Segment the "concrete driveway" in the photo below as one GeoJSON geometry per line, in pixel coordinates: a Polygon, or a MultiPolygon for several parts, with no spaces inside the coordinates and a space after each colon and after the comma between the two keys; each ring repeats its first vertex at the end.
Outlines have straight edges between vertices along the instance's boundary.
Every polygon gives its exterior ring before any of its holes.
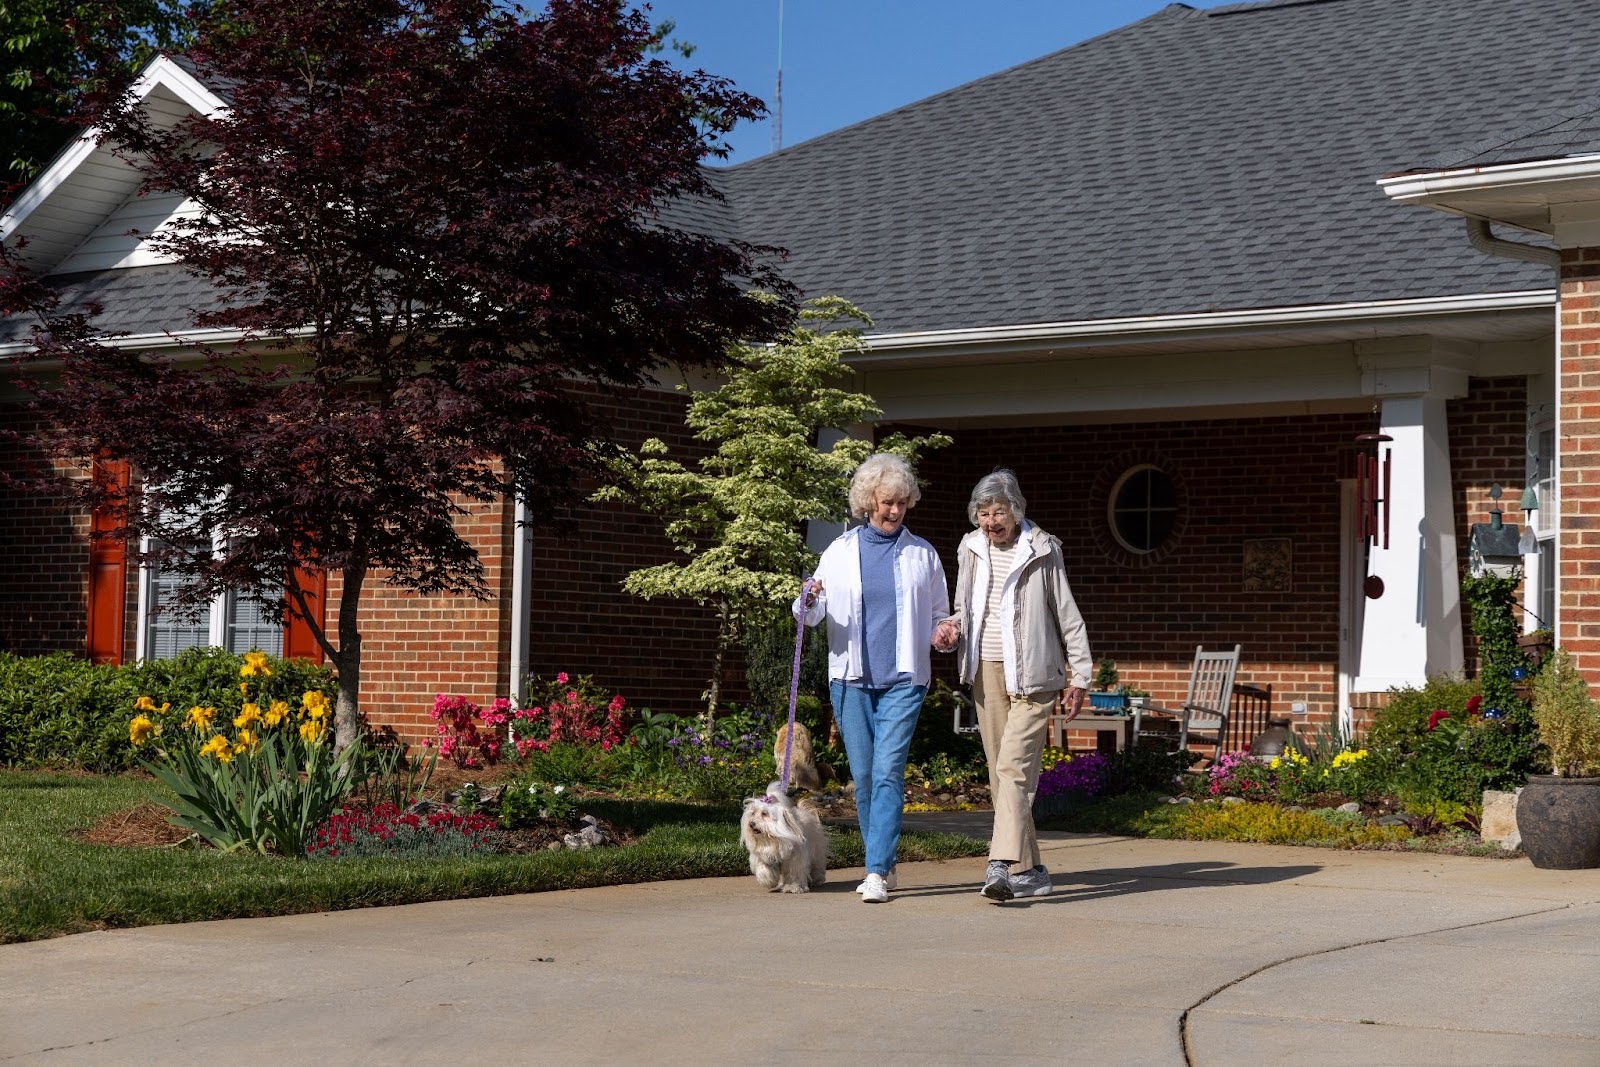
{"type": "MultiPolygon", "coordinates": [[[[723,1063],[1442,1064],[1600,1065],[1600,871],[1548,872],[1514,861],[1046,834],[1055,895],[996,907],[976,895],[983,860],[905,865],[890,903],[865,906],[852,891],[861,871],[834,871],[825,890],[804,896],[766,895],[749,878],[685,881],[300,916],[151,927],[0,947],[0,1062],[83,1064],[723,1063]]],[[[956,817],[953,828],[985,829],[985,816],[956,817]]]]}

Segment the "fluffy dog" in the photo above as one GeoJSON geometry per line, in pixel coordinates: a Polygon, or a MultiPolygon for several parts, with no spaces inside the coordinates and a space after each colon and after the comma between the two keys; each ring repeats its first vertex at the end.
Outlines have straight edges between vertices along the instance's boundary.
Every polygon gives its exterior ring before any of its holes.
{"type": "Polygon", "coordinates": [[[749,854],[751,869],[759,885],[769,890],[791,893],[804,893],[825,882],[828,853],[828,841],[815,806],[808,799],[796,805],[780,790],[781,782],[770,783],[764,796],[748,798],[743,807],[740,837],[749,854]]]}
{"type": "MultiPolygon", "coordinates": [[[[819,790],[825,782],[837,777],[831,766],[816,761],[811,736],[804,724],[796,721],[794,725],[794,738],[791,753],[791,779],[798,788],[809,791],[819,790]]],[[[778,731],[774,746],[774,756],[776,764],[780,769],[783,765],[785,744],[789,728],[786,722],[778,731]]]]}

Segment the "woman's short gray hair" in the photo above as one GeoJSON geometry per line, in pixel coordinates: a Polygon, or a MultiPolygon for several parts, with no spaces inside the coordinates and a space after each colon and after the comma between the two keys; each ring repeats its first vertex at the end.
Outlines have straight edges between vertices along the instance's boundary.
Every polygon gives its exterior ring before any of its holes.
{"type": "Polygon", "coordinates": [[[901,456],[885,453],[875,453],[867,458],[853,474],[849,488],[848,501],[850,513],[854,518],[865,519],[871,515],[879,494],[885,492],[906,497],[913,506],[920,498],[920,489],[910,464],[901,456]]]}
{"type": "Polygon", "coordinates": [[[1019,524],[1025,519],[1026,501],[1021,492],[1016,476],[1011,470],[1002,468],[996,470],[980,479],[973,488],[968,506],[969,519],[974,526],[978,525],[978,512],[984,508],[997,504],[1004,504],[1019,524]]]}

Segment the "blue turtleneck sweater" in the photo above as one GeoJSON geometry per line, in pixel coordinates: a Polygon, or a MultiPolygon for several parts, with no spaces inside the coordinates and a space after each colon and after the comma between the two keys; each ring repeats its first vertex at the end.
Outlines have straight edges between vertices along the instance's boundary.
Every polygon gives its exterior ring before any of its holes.
{"type": "Polygon", "coordinates": [[[867,688],[886,688],[909,679],[909,675],[896,671],[899,601],[897,593],[897,555],[904,527],[899,527],[893,535],[885,535],[869,523],[862,527],[858,540],[861,569],[864,643],[862,684],[867,688]]]}

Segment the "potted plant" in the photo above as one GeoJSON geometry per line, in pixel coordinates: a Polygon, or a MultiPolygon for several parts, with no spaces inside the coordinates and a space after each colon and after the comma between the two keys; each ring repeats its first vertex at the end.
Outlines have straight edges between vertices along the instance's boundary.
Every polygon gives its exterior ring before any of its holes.
{"type": "Polygon", "coordinates": [[[1530,776],[1517,805],[1517,825],[1525,852],[1536,867],[1555,869],[1600,868],[1600,706],[1590,697],[1588,685],[1565,649],[1558,649],[1534,682],[1532,712],[1542,744],[1549,750],[1553,774],[1530,776]]]}
{"type": "Polygon", "coordinates": [[[1128,697],[1119,684],[1119,675],[1115,661],[1104,656],[1098,663],[1091,691],[1088,695],[1091,709],[1104,712],[1115,713],[1123,711],[1128,707],[1128,697]]]}

